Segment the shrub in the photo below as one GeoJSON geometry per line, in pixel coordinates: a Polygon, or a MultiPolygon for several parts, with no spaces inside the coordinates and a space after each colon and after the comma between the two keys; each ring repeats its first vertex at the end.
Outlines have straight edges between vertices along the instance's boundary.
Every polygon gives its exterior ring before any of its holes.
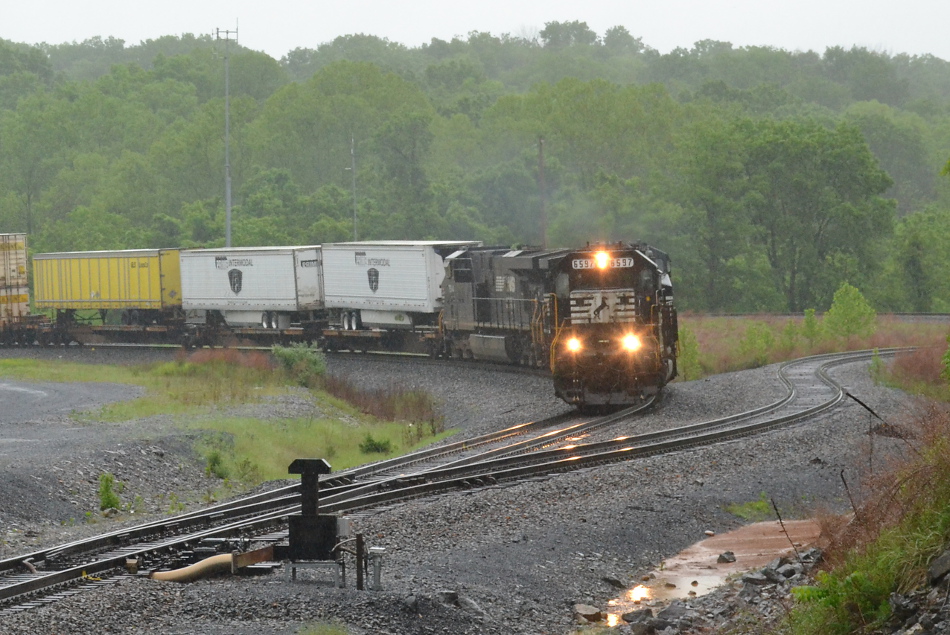
{"type": "Polygon", "coordinates": [[[99,478],[99,490],[100,510],[104,510],[112,508],[119,509],[121,504],[120,498],[116,492],[117,483],[114,476],[110,473],[106,472],[101,474],[99,478]]]}
{"type": "MultiPolygon", "coordinates": [[[[942,357],[942,365],[943,369],[940,376],[950,384],[950,346],[942,357]]],[[[948,344],[950,344],[950,336],[947,337],[948,344]]]]}
{"type": "Polygon", "coordinates": [[[700,361],[699,345],[695,334],[689,329],[684,326],[680,326],[679,331],[677,370],[680,377],[684,380],[692,380],[700,378],[703,373],[700,361]]]}
{"type": "Polygon", "coordinates": [[[222,479],[228,478],[229,473],[222,454],[219,450],[210,450],[206,456],[206,475],[222,479]]]}
{"type": "Polygon", "coordinates": [[[775,344],[775,337],[770,327],[762,322],[754,322],[747,328],[739,345],[739,356],[752,366],[761,366],[768,363],[770,353],[775,344]]]}
{"type": "Polygon", "coordinates": [[[822,327],[816,317],[816,312],[814,308],[805,310],[801,331],[801,335],[809,342],[809,345],[814,345],[817,340],[820,339],[822,332],[822,327]]]}
{"type": "Polygon", "coordinates": [[[260,467],[248,458],[245,458],[237,464],[237,478],[243,483],[247,485],[256,485],[261,483],[264,479],[260,467]]]}
{"type": "Polygon", "coordinates": [[[311,344],[301,343],[288,346],[274,346],[271,351],[280,365],[299,385],[311,387],[317,385],[319,381],[326,373],[326,360],[323,352],[311,344]]]}
{"type": "Polygon", "coordinates": [[[365,439],[359,444],[360,451],[365,454],[375,453],[386,454],[392,452],[392,442],[386,439],[376,440],[371,434],[367,434],[365,439]]]}
{"type": "Polygon", "coordinates": [[[868,336],[874,333],[876,322],[876,313],[858,289],[845,282],[835,293],[831,307],[822,320],[824,329],[832,337],[847,338],[853,336],[868,336]]]}
{"type": "Polygon", "coordinates": [[[784,355],[790,353],[797,347],[802,328],[793,320],[788,320],[781,330],[779,336],[778,345],[784,355]]]}

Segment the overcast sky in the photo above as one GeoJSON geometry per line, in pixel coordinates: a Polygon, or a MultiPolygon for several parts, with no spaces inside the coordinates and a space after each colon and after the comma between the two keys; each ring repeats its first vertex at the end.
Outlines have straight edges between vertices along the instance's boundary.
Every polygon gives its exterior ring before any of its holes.
{"type": "Polygon", "coordinates": [[[861,46],[888,53],[931,54],[950,61],[950,2],[943,0],[476,0],[464,4],[447,0],[341,0],[334,2],[307,0],[165,0],[161,2],[128,0],[4,0],[0,12],[0,38],[25,43],[82,41],[95,36],[120,38],[130,46],[162,35],[201,34],[237,27],[241,44],[279,58],[296,47],[314,48],[341,35],[360,33],[375,35],[415,47],[434,38],[447,39],[474,31],[533,36],[549,21],[584,21],[601,36],[611,26],[622,25],[646,44],[664,53],[676,47],[689,47],[700,39],[731,41],[735,46],[764,45],[791,50],[814,50],[822,54],[827,46],[861,46]]]}

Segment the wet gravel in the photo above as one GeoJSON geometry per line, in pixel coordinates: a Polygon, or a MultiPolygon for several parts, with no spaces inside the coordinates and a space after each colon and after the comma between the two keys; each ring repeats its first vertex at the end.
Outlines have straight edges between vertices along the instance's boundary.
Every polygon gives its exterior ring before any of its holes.
{"type": "MultiPolygon", "coordinates": [[[[129,576],[51,605],[0,618],[3,633],[155,632],[172,633],[294,633],[309,624],[338,620],[353,634],[475,633],[498,634],[570,633],[576,627],[575,604],[603,607],[622,591],[615,584],[634,585],[643,573],[711,531],[722,533],[743,523],[723,507],[757,500],[763,492],[776,500],[785,517],[798,517],[820,509],[844,510],[847,504],[841,473],[859,496],[861,475],[898,442],[868,435],[870,415],[850,400],[816,420],[742,440],[647,459],[409,502],[353,519],[369,545],[386,548],[381,592],[334,588],[327,574],[306,572],[291,584],[282,569],[260,577],[224,577],[182,585],[129,576]]],[[[158,512],[172,490],[198,501],[210,485],[198,461],[188,453],[189,437],[158,418],[121,427],[86,422],[82,445],[44,444],[31,459],[1,461],[4,482],[21,483],[51,477],[46,465],[92,473],[113,468],[144,498],[145,513],[158,512]]],[[[425,363],[409,364],[355,355],[330,358],[331,371],[356,377],[367,385],[410,385],[424,387],[441,399],[448,426],[472,435],[566,411],[543,378],[425,363]]],[[[34,544],[54,544],[83,533],[95,533],[131,519],[69,522],[97,500],[87,477],[58,483],[42,480],[25,494],[35,505],[16,498],[15,487],[0,488],[0,529],[5,553],[22,552],[34,544]],[[60,498],[65,490],[62,512],[38,501],[60,498]]],[[[656,411],[625,433],[675,426],[762,406],[785,392],[772,367],[670,385],[656,411]]],[[[903,394],[871,384],[863,363],[837,368],[832,375],[885,418],[897,420],[910,409],[903,394]]],[[[171,352],[84,351],[83,361],[133,362],[171,352]]],[[[257,407],[262,418],[307,408],[305,394],[257,407]]],[[[693,625],[673,632],[708,632],[724,612],[711,607],[693,625]]],[[[77,425],[59,416],[42,416],[31,423],[55,436],[60,428],[77,425]]],[[[627,624],[616,632],[636,632],[627,624]]],[[[57,355],[44,349],[31,355],[57,355]]]]}

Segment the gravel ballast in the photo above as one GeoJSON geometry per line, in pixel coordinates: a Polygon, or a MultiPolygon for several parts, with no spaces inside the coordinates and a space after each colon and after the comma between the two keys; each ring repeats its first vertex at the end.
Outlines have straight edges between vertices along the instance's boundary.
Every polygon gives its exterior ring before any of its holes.
{"type": "MultiPolygon", "coordinates": [[[[150,632],[177,633],[294,633],[307,624],[339,620],[353,633],[569,633],[575,626],[574,605],[587,604],[603,609],[620,591],[610,580],[633,586],[644,573],[711,531],[721,533],[742,524],[724,506],[757,500],[764,491],[789,518],[820,509],[844,510],[848,506],[841,471],[854,491],[870,461],[897,446],[897,441],[876,437],[869,443],[869,413],[848,400],[817,419],[746,439],[640,460],[410,502],[353,518],[370,546],[386,547],[381,591],[354,591],[334,588],[326,574],[304,573],[292,584],[281,570],[264,576],[215,578],[182,585],[126,576],[115,583],[0,620],[4,633],[150,632]]],[[[34,443],[31,457],[9,452],[0,457],[4,485],[0,490],[0,524],[6,556],[108,529],[133,519],[79,522],[98,499],[87,475],[111,470],[144,498],[145,514],[161,512],[169,491],[198,499],[211,485],[200,464],[189,452],[191,438],[160,417],[128,425],[77,424],[61,414],[39,414],[33,421],[1,424],[31,426],[38,437],[48,432],[50,442],[34,443]],[[82,427],[74,443],[62,438],[62,428],[82,427]],[[46,466],[63,469],[58,478],[46,466]]],[[[444,365],[399,363],[369,356],[331,356],[330,371],[356,377],[367,386],[401,385],[425,388],[442,402],[447,426],[470,436],[567,411],[544,378],[444,365]]],[[[784,394],[775,366],[669,385],[657,410],[621,434],[673,427],[762,406],[784,394]]],[[[885,418],[896,422],[909,406],[904,394],[872,384],[863,363],[834,369],[833,376],[885,418]]],[[[254,407],[258,417],[274,417],[307,407],[305,395],[254,407]]],[[[132,362],[137,354],[161,357],[153,352],[65,352],[85,361],[132,362]]],[[[111,387],[84,385],[100,402],[126,397],[111,387]]],[[[40,349],[32,355],[57,354],[40,349]]]]}

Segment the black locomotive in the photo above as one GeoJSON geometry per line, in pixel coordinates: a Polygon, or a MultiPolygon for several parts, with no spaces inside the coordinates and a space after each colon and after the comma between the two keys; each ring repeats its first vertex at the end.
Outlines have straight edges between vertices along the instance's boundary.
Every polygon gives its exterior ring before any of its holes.
{"type": "Polygon", "coordinates": [[[587,246],[583,249],[521,250],[479,247],[464,248],[447,257],[441,332],[442,353],[452,356],[504,361],[552,369],[556,394],[569,403],[583,407],[632,404],[655,392],[676,376],[677,316],[673,303],[669,256],[647,245],[616,243],[587,246]]]}

